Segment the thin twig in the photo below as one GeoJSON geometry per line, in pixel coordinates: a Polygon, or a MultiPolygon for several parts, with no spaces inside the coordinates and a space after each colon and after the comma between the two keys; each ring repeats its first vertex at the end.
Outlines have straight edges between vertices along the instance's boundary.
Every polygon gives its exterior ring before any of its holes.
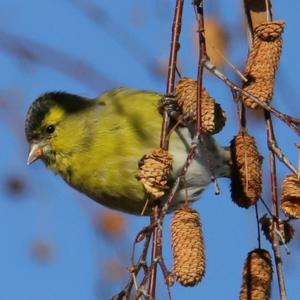
{"type": "Polygon", "coordinates": [[[236,66],[216,47],[213,43],[208,40],[206,40],[206,44],[212,49],[219,55],[221,56],[221,57],[224,61],[237,75],[243,82],[247,82],[248,80],[236,66]]]}
{"type": "MultiPolygon", "coordinates": [[[[194,0],[193,4],[196,15],[198,35],[198,39],[199,57],[198,61],[197,84],[197,97],[196,108],[197,112],[196,129],[196,136],[203,141],[202,145],[204,148],[204,152],[207,156],[208,164],[213,182],[217,181],[216,180],[212,166],[211,162],[211,158],[205,142],[202,137],[202,103],[203,81],[203,75],[204,69],[203,62],[203,58],[208,56],[207,55],[205,34],[204,23],[204,19],[203,0],[194,0]]],[[[217,182],[215,185],[217,187],[216,191],[219,193],[217,182]]],[[[195,151],[193,155],[195,155],[195,151]]]]}
{"type": "Polygon", "coordinates": [[[262,197],[260,197],[260,200],[264,206],[270,216],[272,216],[272,213],[270,209],[262,197]]]}
{"type": "MultiPolygon", "coordinates": [[[[202,103],[203,81],[203,75],[204,69],[203,62],[205,57],[207,57],[205,33],[204,24],[204,19],[203,0],[194,0],[193,4],[196,15],[198,35],[199,51],[198,67],[197,78],[197,97],[196,108],[197,112],[196,129],[196,137],[202,141],[202,145],[204,148],[204,153],[207,154],[207,159],[213,183],[216,180],[212,166],[211,159],[206,143],[202,135],[202,103]]],[[[195,150],[193,153],[193,158],[195,154],[195,150]]],[[[219,192],[219,189],[216,190],[219,192]]]]}
{"type": "Polygon", "coordinates": [[[188,155],[184,164],[180,170],[178,175],[172,186],[172,188],[166,198],[166,200],[162,207],[160,217],[159,219],[162,220],[167,212],[176,192],[177,191],[180,184],[184,179],[186,173],[196,153],[196,150],[199,143],[199,138],[195,137],[190,147],[188,155]]]}
{"type": "Polygon", "coordinates": [[[149,230],[146,232],[146,229],[143,229],[142,231],[138,233],[135,239],[135,240],[132,252],[132,266],[128,268],[129,272],[132,273],[132,274],[129,281],[123,290],[113,297],[112,296],[112,300],[119,299],[125,299],[123,298],[129,299],[131,291],[133,286],[136,285],[136,278],[140,271],[142,267],[147,270],[146,261],[147,255],[149,247],[151,236],[151,231],[149,230]],[[145,231],[146,233],[143,233],[143,239],[146,239],[145,240],[142,252],[138,261],[135,264],[134,259],[135,247],[136,243],[142,241],[141,237],[140,239],[141,233],[145,231]]]}
{"type": "Polygon", "coordinates": [[[202,63],[205,56],[206,57],[207,57],[205,40],[204,31],[204,20],[203,1],[201,0],[194,0],[193,4],[195,9],[197,22],[198,38],[199,57],[198,62],[197,85],[197,99],[196,108],[197,112],[196,129],[196,135],[200,137],[201,136],[202,126],[202,111],[201,113],[202,104],[201,106],[202,101],[203,79],[203,72],[204,68],[202,63]]]}
{"type": "Polygon", "coordinates": [[[298,174],[298,170],[292,164],[282,152],[280,148],[277,146],[277,142],[274,135],[274,140],[269,140],[268,143],[269,144],[268,146],[282,163],[283,163],[296,175],[298,174]]]}
{"type": "Polygon", "coordinates": [[[199,136],[196,135],[193,140],[190,147],[189,152],[184,164],[181,168],[179,172],[179,174],[173,184],[172,188],[169,193],[163,206],[161,211],[160,220],[164,220],[163,219],[165,215],[168,211],[169,206],[181,182],[184,181],[184,178],[189,167],[193,160],[195,155],[196,155],[200,140],[199,136]]]}
{"type": "MultiPolygon", "coordinates": [[[[184,0],[177,0],[176,3],[175,12],[173,21],[172,32],[171,44],[169,60],[168,69],[168,76],[166,90],[166,95],[174,95],[175,85],[175,78],[177,67],[177,53],[180,47],[179,40],[181,29],[181,25],[182,15],[184,0]]],[[[160,145],[162,149],[168,149],[168,142],[169,144],[168,134],[170,123],[170,119],[168,113],[165,111],[163,115],[163,120],[162,125],[160,145]]]]}
{"type": "MultiPolygon", "coordinates": [[[[180,47],[179,43],[179,39],[181,30],[181,25],[182,15],[184,0],[177,0],[175,10],[173,21],[170,53],[169,60],[168,71],[168,75],[166,89],[166,95],[174,95],[175,87],[175,78],[177,70],[177,54],[180,47]]],[[[149,271],[147,275],[149,279],[148,286],[148,294],[150,298],[155,299],[156,284],[157,274],[157,257],[161,257],[162,253],[162,231],[161,227],[157,225],[154,229],[152,237],[152,242],[151,265],[149,271]]],[[[170,118],[167,112],[168,111],[164,111],[161,132],[160,143],[160,147],[163,149],[168,150],[169,142],[170,118]]],[[[162,224],[163,218],[161,217],[161,213],[162,209],[159,203],[154,206],[151,219],[151,224],[157,223],[159,216],[162,224]]]]}
{"type": "MultiPolygon", "coordinates": [[[[286,300],[287,298],[283,273],[282,266],[282,260],[280,251],[279,246],[278,236],[276,233],[279,229],[279,209],[277,187],[276,164],[275,155],[270,147],[269,150],[270,168],[271,180],[272,202],[272,212],[273,226],[272,224],[273,232],[272,247],[274,255],[275,260],[276,270],[280,294],[280,300],[286,300]]],[[[265,117],[267,132],[267,138],[268,142],[274,140],[275,138],[271,116],[269,112],[265,110],[265,117]]]]}
{"type": "Polygon", "coordinates": [[[162,270],[165,280],[165,281],[167,288],[168,296],[169,300],[171,300],[172,297],[171,296],[170,285],[171,287],[174,283],[175,279],[174,275],[170,272],[169,271],[166,266],[164,261],[163,257],[160,257],[158,260],[159,265],[161,270],[162,270]]]}
{"type": "Polygon", "coordinates": [[[269,1],[271,0],[265,0],[266,12],[266,17],[267,21],[273,20],[272,19],[272,14],[270,2],[269,1]]]}
{"type": "Polygon", "coordinates": [[[291,253],[286,243],[285,238],[281,232],[281,231],[275,228],[274,227],[275,233],[279,236],[277,237],[281,240],[280,241],[284,247],[287,255],[290,255],[291,253]]]}
{"type": "Polygon", "coordinates": [[[299,136],[300,134],[300,119],[284,114],[277,110],[273,107],[262,101],[258,98],[240,88],[224,75],[221,71],[217,69],[215,65],[213,65],[206,57],[203,63],[205,68],[213,74],[222,81],[228,86],[235,92],[237,92],[251,99],[261,107],[263,108],[285,123],[286,123],[288,127],[292,128],[299,136]]]}
{"type": "Polygon", "coordinates": [[[172,189],[170,191],[162,208],[160,216],[160,220],[162,220],[167,212],[168,212],[168,209],[171,202],[174,197],[174,196],[178,189],[179,185],[181,181],[181,177],[179,176],[178,176],[173,184],[172,189]]]}
{"type": "Polygon", "coordinates": [[[258,244],[258,248],[261,248],[261,238],[260,227],[259,216],[257,204],[256,202],[255,207],[256,222],[257,224],[257,236],[258,244]]]}
{"type": "MultiPolygon", "coordinates": [[[[160,227],[159,226],[155,226],[152,237],[152,248],[151,261],[149,279],[148,292],[148,296],[149,294],[150,298],[155,299],[156,286],[157,270],[157,264],[156,259],[159,254],[159,248],[161,241],[162,235],[162,231],[160,227]]],[[[153,209],[153,213],[151,217],[151,224],[156,223],[158,219],[160,209],[158,205],[156,205],[153,209]]]]}

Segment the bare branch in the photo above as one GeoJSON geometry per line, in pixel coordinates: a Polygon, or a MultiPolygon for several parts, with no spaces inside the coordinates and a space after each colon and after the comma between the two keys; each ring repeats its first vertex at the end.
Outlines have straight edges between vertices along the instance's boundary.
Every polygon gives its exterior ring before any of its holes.
{"type": "Polygon", "coordinates": [[[207,59],[206,58],[204,62],[203,63],[206,69],[208,70],[217,77],[221,80],[235,92],[237,92],[247,97],[252,99],[254,101],[261,107],[273,114],[279,119],[285,123],[291,128],[299,135],[300,135],[300,119],[284,114],[262,101],[256,97],[245,91],[241,88],[239,87],[230,80],[207,59]]]}

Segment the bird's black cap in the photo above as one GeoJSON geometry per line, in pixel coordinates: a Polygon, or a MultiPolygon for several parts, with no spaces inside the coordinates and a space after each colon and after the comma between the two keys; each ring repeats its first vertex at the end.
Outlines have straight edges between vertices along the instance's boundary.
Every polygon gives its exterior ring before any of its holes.
{"type": "Polygon", "coordinates": [[[28,141],[33,140],[41,126],[42,122],[49,111],[53,106],[57,105],[63,108],[66,112],[70,113],[74,113],[90,106],[92,102],[85,98],[64,92],[49,92],[42,95],[33,102],[28,111],[25,122],[25,134],[28,141]]]}

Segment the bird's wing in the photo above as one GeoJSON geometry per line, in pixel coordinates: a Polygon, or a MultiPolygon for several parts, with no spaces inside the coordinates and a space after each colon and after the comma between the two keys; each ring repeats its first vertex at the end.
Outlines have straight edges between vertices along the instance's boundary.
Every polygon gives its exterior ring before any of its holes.
{"type": "Polygon", "coordinates": [[[129,88],[123,87],[119,87],[107,91],[102,94],[98,97],[96,98],[96,102],[100,103],[101,104],[109,104],[107,103],[115,100],[118,101],[118,99],[125,99],[123,100],[130,99],[137,99],[142,100],[146,98],[146,101],[150,98],[154,97],[156,101],[157,100],[160,99],[161,95],[159,93],[147,90],[140,90],[129,88]]]}
{"type": "MultiPolygon", "coordinates": [[[[118,88],[107,92],[102,95],[96,100],[101,107],[97,111],[96,133],[93,142],[88,151],[94,155],[83,163],[85,166],[89,165],[89,172],[93,168],[93,176],[97,190],[96,195],[91,195],[92,198],[101,199],[101,202],[108,206],[117,206],[121,210],[127,211],[130,210],[129,206],[136,206],[137,214],[141,211],[144,205],[144,191],[141,184],[135,178],[138,168],[138,161],[153,148],[159,147],[161,123],[162,118],[157,109],[157,105],[160,95],[152,92],[136,90],[124,88],[118,88]],[[95,158],[97,158],[97,162],[95,165],[95,158]]],[[[92,186],[89,190],[93,190],[92,186]]]]}

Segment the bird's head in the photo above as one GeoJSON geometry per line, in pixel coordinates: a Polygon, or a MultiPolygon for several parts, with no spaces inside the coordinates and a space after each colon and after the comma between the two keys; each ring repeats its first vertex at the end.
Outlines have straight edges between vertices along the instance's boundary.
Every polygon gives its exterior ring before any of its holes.
{"type": "Polygon", "coordinates": [[[76,119],[74,122],[74,116],[75,116],[86,108],[90,106],[90,101],[78,96],[62,92],[50,92],[42,95],[33,102],[28,111],[25,123],[25,135],[30,147],[27,163],[30,164],[39,159],[42,159],[48,166],[55,157],[56,152],[67,152],[71,143],[71,139],[76,135],[76,128],[71,128],[76,126],[76,119]]]}

